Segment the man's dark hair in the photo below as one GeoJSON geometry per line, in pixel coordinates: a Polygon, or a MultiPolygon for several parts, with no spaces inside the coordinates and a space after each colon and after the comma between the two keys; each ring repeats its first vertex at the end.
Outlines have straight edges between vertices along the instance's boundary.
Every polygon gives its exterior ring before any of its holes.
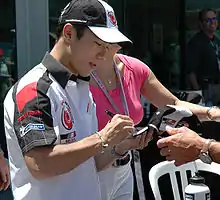
{"type": "MultiPolygon", "coordinates": [[[[81,38],[83,35],[86,28],[86,26],[81,24],[72,24],[73,26],[76,30],[77,38],[80,39],[81,39],[81,38]]],[[[65,24],[63,23],[64,24],[59,24],[56,29],[56,35],[58,41],[59,39],[62,35],[63,27],[64,29],[65,24]]]]}
{"type": "Polygon", "coordinates": [[[205,16],[207,12],[211,11],[215,13],[216,14],[217,14],[216,10],[215,10],[211,8],[204,8],[206,9],[202,9],[198,14],[198,19],[201,23],[203,21],[205,16]]]}

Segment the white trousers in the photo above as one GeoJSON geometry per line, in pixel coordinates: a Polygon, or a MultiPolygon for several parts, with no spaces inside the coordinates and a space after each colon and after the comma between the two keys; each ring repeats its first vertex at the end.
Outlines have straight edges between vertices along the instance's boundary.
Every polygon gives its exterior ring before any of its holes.
{"type": "Polygon", "coordinates": [[[102,200],[133,200],[133,175],[132,170],[129,163],[127,165],[115,168],[116,167],[110,167],[107,169],[101,172],[99,172],[99,177],[101,189],[102,200]]]}

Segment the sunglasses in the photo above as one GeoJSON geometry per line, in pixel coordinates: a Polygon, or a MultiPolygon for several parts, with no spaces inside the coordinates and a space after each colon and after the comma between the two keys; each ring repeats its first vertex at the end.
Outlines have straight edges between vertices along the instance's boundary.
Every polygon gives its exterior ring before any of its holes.
{"type": "Polygon", "coordinates": [[[214,22],[217,21],[217,17],[212,17],[214,18],[206,18],[202,20],[207,23],[211,23],[213,20],[214,22]]]}

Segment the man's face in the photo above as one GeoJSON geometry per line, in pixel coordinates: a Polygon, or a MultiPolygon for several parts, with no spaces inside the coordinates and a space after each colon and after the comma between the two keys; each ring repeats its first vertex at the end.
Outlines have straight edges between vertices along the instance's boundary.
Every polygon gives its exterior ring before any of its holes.
{"type": "Polygon", "coordinates": [[[218,23],[216,14],[212,11],[209,11],[204,15],[203,20],[201,23],[201,27],[204,32],[209,33],[215,33],[216,29],[217,29],[218,23]]]}
{"type": "Polygon", "coordinates": [[[109,45],[109,44],[104,42],[98,38],[87,28],[86,28],[83,35],[80,39],[76,38],[72,43],[71,54],[71,64],[77,71],[81,76],[88,76],[92,71],[96,69],[96,66],[99,61],[105,59],[106,52],[108,51],[109,45]]]}

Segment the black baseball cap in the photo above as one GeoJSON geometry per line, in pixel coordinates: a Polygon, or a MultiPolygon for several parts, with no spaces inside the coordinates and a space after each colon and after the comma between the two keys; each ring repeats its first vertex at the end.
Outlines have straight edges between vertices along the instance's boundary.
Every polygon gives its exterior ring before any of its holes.
{"type": "Polygon", "coordinates": [[[131,44],[131,40],[129,39],[119,31],[116,18],[114,12],[113,8],[104,1],[100,0],[72,0],[63,10],[61,13],[59,20],[59,24],[69,23],[76,24],[83,24],[87,26],[97,37],[105,42],[112,43],[121,43],[130,42],[131,44]]]}

